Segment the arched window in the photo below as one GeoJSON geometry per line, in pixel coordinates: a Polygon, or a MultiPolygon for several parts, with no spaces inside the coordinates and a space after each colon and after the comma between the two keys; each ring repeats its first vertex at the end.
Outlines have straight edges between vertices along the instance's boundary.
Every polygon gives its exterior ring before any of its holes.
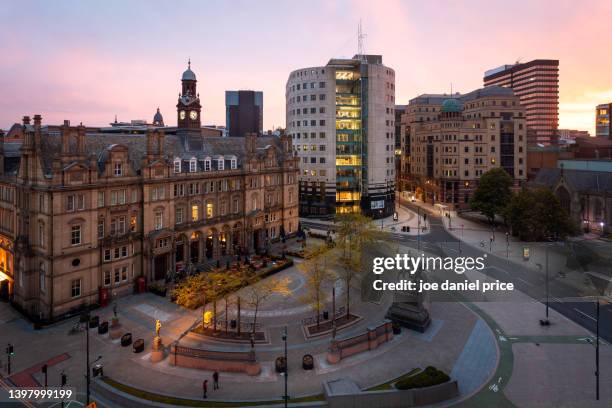
{"type": "Polygon", "coordinates": [[[174,173],[180,173],[181,171],[181,159],[179,158],[175,158],[174,163],[174,173]]]}

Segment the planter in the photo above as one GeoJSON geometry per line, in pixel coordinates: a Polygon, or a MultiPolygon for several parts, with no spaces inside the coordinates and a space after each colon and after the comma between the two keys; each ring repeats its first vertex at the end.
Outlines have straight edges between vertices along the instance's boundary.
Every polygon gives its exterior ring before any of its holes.
{"type": "Polygon", "coordinates": [[[312,355],[308,354],[307,354],[303,356],[303,361],[302,365],[304,370],[312,370],[314,367],[314,360],[312,355]]]}
{"type": "Polygon", "coordinates": [[[106,334],[108,331],[109,326],[108,321],[102,321],[98,326],[98,334],[106,334]]]}
{"type": "Polygon", "coordinates": [[[125,333],[125,334],[121,336],[121,346],[126,347],[132,344],[132,334],[130,333],[125,333]]]}
{"type": "Polygon", "coordinates": [[[286,360],[285,357],[280,356],[282,357],[277,357],[275,361],[275,369],[277,373],[282,373],[286,372],[287,368],[286,360]]]}
{"type": "Polygon", "coordinates": [[[394,335],[398,335],[401,334],[401,325],[398,323],[393,323],[392,326],[392,330],[394,335]]]}
{"type": "Polygon", "coordinates": [[[137,339],[133,344],[133,352],[135,353],[139,353],[144,351],[144,339],[137,339]]]}

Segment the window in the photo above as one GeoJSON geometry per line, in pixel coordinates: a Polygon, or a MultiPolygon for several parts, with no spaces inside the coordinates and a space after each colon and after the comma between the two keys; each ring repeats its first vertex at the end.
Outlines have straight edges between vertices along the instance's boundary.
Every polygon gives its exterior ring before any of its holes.
{"type": "Polygon", "coordinates": [[[199,209],[197,204],[193,205],[192,205],[191,209],[191,213],[192,219],[193,221],[197,221],[199,219],[199,215],[198,213],[199,209]]]}
{"type": "Polygon", "coordinates": [[[120,249],[121,248],[117,247],[115,248],[114,249],[114,259],[119,259],[120,257],[120,249]]]}
{"type": "Polygon", "coordinates": [[[174,173],[180,173],[181,171],[181,160],[177,158],[177,159],[174,160],[174,173]]]}
{"type": "Polygon", "coordinates": [[[224,170],[224,160],[225,159],[221,158],[217,160],[217,169],[220,170],[224,170]]]}
{"type": "Polygon", "coordinates": [[[220,204],[220,212],[222,216],[225,215],[226,215],[227,209],[227,204],[225,200],[222,200],[220,204]]]}
{"type": "Polygon", "coordinates": [[[132,215],[130,218],[130,231],[134,232],[136,230],[137,224],[137,220],[135,215],[132,215]]]}
{"type": "Polygon", "coordinates": [[[71,228],[71,245],[80,245],[81,243],[81,225],[73,225],[71,228]]]}
{"type": "Polygon", "coordinates": [[[182,208],[177,208],[176,211],[176,224],[180,224],[184,222],[184,209],[182,208]]]}
{"type": "Polygon", "coordinates": [[[111,274],[110,270],[106,270],[105,272],[104,270],[104,286],[110,286],[111,284],[111,274]]]}
{"type": "Polygon", "coordinates": [[[102,217],[100,220],[99,218],[97,230],[99,240],[104,238],[104,233],[105,225],[104,220],[102,217]]]}
{"type": "Polygon", "coordinates": [[[122,205],[126,203],[126,190],[113,190],[115,191],[111,191],[111,205],[122,205]]]}
{"type": "Polygon", "coordinates": [[[40,264],[39,271],[39,282],[40,292],[44,292],[46,288],[46,275],[45,264],[41,262],[40,264]]]}
{"type": "Polygon", "coordinates": [[[233,169],[237,169],[237,160],[236,158],[232,158],[230,162],[230,168],[233,169]]]}
{"type": "Polygon", "coordinates": [[[163,212],[161,211],[156,211],[155,214],[155,229],[158,230],[159,230],[163,228],[163,212]]]}
{"type": "Polygon", "coordinates": [[[213,208],[213,204],[209,202],[209,203],[206,204],[206,217],[208,218],[212,218],[214,215],[213,208]]]}
{"type": "Polygon", "coordinates": [[[326,146],[324,145],[319,145],[319,151],[325,151],[326,146]]]}
{"type": "Polygon", "coordinates": [[[197,162],[195,158],[191,158],[189,162],[189,172],[196,172],[197,168],[197,162]]]}
{"type": "Polygon", "coordinates": [[[239,211],[239,202],[238,198],[234,198],[233,200],[232,207],[232,212],[234,213],[238,213],[239,211]]]}
{"type": "Polygon", "coordinates": [[[206,158],[204,162],[204,170],[206,171],[210,171],[211,169],[211,160],[210,158],[206,158]]]}
{"type": "Polygon", "coordinates": [[[320,132],[319,134],[319,138],[324,139],[325,137],[325,132],[320,132]]]}
{"type": "Polygon", "coordinates": [[[107,262],[111,261],[111,250],[109,249],[105,249],[104,252],[104,261],[107,262]]]}
{"type": "Polygon", "coordinates": [[[138,199],[138,191],[136,189],[132,189],[131,192],[131,201],[132,203],[136,203],[138,199]]]}
{"type": "Polygon", "coordinates": [[[120,268],[116,268],[114,271],[114,283],[119,283],[120,281],[120,268]]]}
{"type": "Polygon", "coordinates": [[[80,297],[81,295],[81,279],[76,279],[71,281],[71,294],[72,298],[80,297]]]}
{"type": "Polygon", "coordinates": [[[126,217],[124,216],[120,216],[118,219],[118,230],[119,234],[125,234],[126,230],[126,217]]]}
{"type": "Polygon", "coordinates": [[[319,96],[319,100],[325,100],[325,94],[320,94],[319,96]]]}
{"type": "Polygon", "coordinates": [[[98,208],[103,207],[104,207],[105,198],[104,193],[103,191],[99,191],[97,194],[97,204],[98,208]]]}
{"type": "Polygon", "coordinates": [[[85,208],[85,197],[83,194],[79,194],[78,196],[77,194],[77,205],[78,210],[84,210],[85,208]]]}
{"type": "Polygon", "coordinates": [[[122,268],[121,266],[121,280],[123,281],[127,281],[127,270],[128,270],[127,266],[123,266],[122,268]]]}
{"type": "Polygon", "coordinates": [[[319,123],[320,126],[325,126],[325,120],[320,120],[319,123]]]}
{"type": "Polygon", "coordinates": [[[39,220],[38,227],[38,242],[40,247],[43,248],[45,247],[45,226],[44,222],[40,221],[39,220]]]}
{"type": "Polygon", "coordinates": [[[115,162],[114,165],[114,175],[115,177],[122,176],[123,174],[123,164],[120,162],[115,162]]]}
{"type": "Polygon", "coordinates": [[[122,248],[121,246],[121,257],[124,258],[128,256],[128,248],[127,246],[123,246],[122,248]]]}
{"type": "Polygon", "coordinates": [[[67,195],[66,207],[66,211],[74,211],[75,209],[75,196],[73,195],[69,195],[68,197],[67,195]]]}

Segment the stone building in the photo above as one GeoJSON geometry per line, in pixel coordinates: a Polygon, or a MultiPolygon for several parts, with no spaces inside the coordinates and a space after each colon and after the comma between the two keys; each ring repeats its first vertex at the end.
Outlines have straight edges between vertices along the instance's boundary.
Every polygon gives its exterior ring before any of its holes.
{"type": "Polygon", "coordinates": [[[32,124],[29,117],[23,117],[21,141],[0,142],[0,294],[33,318],[51,321],[103,300],[132,292],[140,276],[147,282],[165,279],[168,272],[177,270],[191,263],[210,265],[231,255],[261,251],[273,242],[295,233],[298,227],[298,163],[289,137],[247,135],[234,138],[206,137],[191,130],[193,123],[186,123],[187,131],[169,135],[158,129],[148,129],[145,134],[108,134],[88,131],[83,125],[73,126],[66,120],[61,127],[43,126],[41,116],[35,114],[32,124]]]}
{"type": "Polygon", "coordinates": [[[501,167],[509,173],[517,187],[526,180],[526,149],[527,145],[525,112],[511,89],[495,86],[491,86],[461,95],[425,94],[411,100],[402,119],[402,133],[407,136],[402,146],[402,188],[413,192],[418,198],[431,203],[461,209],[466,208],[482,174],[495,167],[501,167]]]}

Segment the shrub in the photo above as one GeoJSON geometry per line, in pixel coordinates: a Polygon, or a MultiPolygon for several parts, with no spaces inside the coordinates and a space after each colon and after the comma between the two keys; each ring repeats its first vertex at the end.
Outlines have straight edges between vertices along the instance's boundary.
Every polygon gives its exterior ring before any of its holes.
{"type": "Polygon", "coordinates": [[[415,388],[423,388],[448,382],[451,378],[445,373],[432,366],[428,366],[425,370],[417,374],[401,380],[394,385],[398,389],[403,390],[415,388]]]}

